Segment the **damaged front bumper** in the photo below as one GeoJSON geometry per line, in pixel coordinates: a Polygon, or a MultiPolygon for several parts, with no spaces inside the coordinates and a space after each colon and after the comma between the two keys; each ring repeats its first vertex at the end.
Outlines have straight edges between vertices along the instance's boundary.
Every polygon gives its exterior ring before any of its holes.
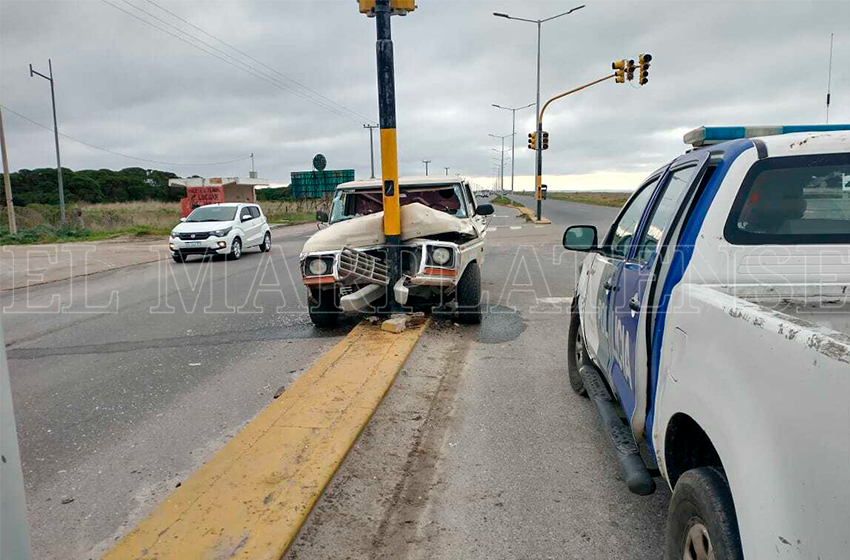
{"type": "MultiPolygon", "coordinates": [[[[327,251],[302,254],[300,258],[303,283],[312,290],[335,289],[339,291],[340,308],[346,312],[363,312],[385,295],[390,286],[390,278],[384,246],[357,249],[346,247],[338,251],[327,251]]],[[[457,245],[450,242],[415,240],[401,245],[402,278],[392,287],[396,301],[403,305],[407,303],[410,296],[427,297],[432,294],[452,291],[457,284],[460,255],[457,245]]]]}

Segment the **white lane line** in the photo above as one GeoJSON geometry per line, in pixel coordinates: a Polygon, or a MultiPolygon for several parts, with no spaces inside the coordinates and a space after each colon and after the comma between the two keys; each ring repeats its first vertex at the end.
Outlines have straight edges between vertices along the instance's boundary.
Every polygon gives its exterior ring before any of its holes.
{"type": "Polygon", "coordinates": [[[510,226],[510,229],[513,230],[518,230],[522,228],[522,226],[510,226]]]}
{"type": "Polygon", "coordinates": [[[511,216],[505,215],[493,215],[494,218],[508,218],[511,216]]]}
{"type": "Polygon", "coordinates": [[[487,229],[490,231],[497,231],[498,229],[498,227],[496,226],[491,226],[487,229]]]}

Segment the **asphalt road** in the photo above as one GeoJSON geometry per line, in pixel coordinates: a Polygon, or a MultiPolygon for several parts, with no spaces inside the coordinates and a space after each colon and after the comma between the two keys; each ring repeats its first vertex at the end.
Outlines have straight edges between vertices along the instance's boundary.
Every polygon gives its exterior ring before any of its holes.
{"type": "Polygon", "coordinates": [[[620,479],[616,457],[591,403],[570,390],[566,370],[568,313],[579,255],[561,249],[560,242],[565,225],[596,224],[603,235],[618,210],[547,200],[544,213],[554,225],[535,226],[512,216],[513,211],[499,207],[491,224],[482,282],[491,306],[480,327],[463,327],[441,318],[423,335],[396,383],[326,491],[286,557],[290,560],[393,558],[494,559],[656,560],[661,557],[668,493],[662,483],[653,497],[632,496],[620,479]]]}
{"type": "Polygon", "coordinates": [[[276,230],[272,253],[246,252],[240,261],[191,260],[184,265],[165,260],[24,290],[2,297],[3,317],[35,553],[37,559],[94,558],[214,452],[272,399],[275,390],[290,382],[347,331],[346,326],[329,333],[316,332],[308,319],[297,259],[305,238],[316,228],[312,225],[276,230]]]}

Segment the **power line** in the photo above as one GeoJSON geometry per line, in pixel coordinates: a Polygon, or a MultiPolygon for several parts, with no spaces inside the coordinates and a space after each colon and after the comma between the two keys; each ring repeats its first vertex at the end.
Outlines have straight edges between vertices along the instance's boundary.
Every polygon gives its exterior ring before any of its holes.
{"type": "Polygon", "coordinates": [[[288,75],[266,64],[247,53],[196,25],[158,4],[152,0],[145,0],[151,4],[211,38],[226,46],[254,62],[288,80],[321,98],[363,119],[368,123],[375,123],[374,119],[365,116],[353,110],[309,87],[288,75]]]}
{"type": "Polygon", "coordinates": [[[232,62],[205,49],[187,40],[182,36],[169,31],[106,0],[101,0],[106,4],[152,27],[170,35],[197,49],[260,79],[279,89],[295,95],[309,102],[313,103],[330,111],[339,116],[351,119],[360,124],[358,120],[336,109],[305,95],[248,64],[241,61],[205,42],[162,20],[124,0],[123,1],[140,12],[147,14],[177,30],[178,32],[214,49],[236,62],[232,62]]]}
{"type": "Polygon", "coordinates": [[[277,88],[297,96],[304,100],[323,108],[337,115],[351,120],[360,124],[360,120],[332,106],[299,91],[257,68],[196,37],[127,1],[122,0],[131,7],[164,24],[176,30],[180,35],[159,26],[154,23],[120,7],[107,0],[100,0],[106,4],[132,17],[145,24],[171,36],[183,42],[192,47],[255,77],[277,88]],[[220,56],[184,38],[189,37],[224,56],[220,56]]]}
{"type": "MultiPolygon", "coordinates": [[[[249,159],[250,155],[222,162],[200,163],[179,163],[153,160],[132,156],[118,152],[89,143],[69,135],[59,132],[59,135],[67,139],[97,150],[129,159],[149,163],[176,166],[214,166],[230,164],[249,159]]],[[[1,104],[0,108],[36,126],[50,131],[52,128],[36,121],[1,104]]]]}

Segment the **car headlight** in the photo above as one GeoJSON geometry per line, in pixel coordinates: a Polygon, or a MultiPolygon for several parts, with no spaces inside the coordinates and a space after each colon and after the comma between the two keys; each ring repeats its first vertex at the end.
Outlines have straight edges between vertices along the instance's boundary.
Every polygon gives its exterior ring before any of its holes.
{"type": "Polygon", "coordinates": [[[443,247],[438,247],[433,249],[431,256],[434,264],[441,266],[445,265],[451,261],[452,255],[451,251],[447,248],[443,247]]]}
{"type": "Polygon", "coordinates": [[[170,234],[172,238],[176,238],[179,237],[179,233],[174,230],[170,234]]]}
{"type": "Polygon", "coordinates": [[[329,264],[323,259],[319,258],[315,258],[310,260],[308,264],[308,271],[313,275],[318,276],[326,274],[329,270],[329,264]]]}
{"type": "Polygon", "coordinates": [[[211,232],[211,235],[217,237],[224,237],[229,234],[232,229],[232,226],[230,227],[218,230],[211,232]]]}

